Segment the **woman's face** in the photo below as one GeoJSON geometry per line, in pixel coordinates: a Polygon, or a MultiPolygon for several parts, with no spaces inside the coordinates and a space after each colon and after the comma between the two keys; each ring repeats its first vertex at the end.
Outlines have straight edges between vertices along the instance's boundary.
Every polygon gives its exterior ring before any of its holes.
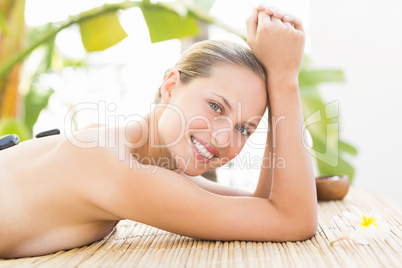
{"type": "Polygon", "coordinates": [[[210,76],[196,78],[185,84],[180,83],[178,74],[176,83],[171,89],[168,101],[164,100],[168,104],[162,113],[158,124],[160,143],[165,145],[168,153],[176,158],[176,166],[184,173],[191,176],[199,175],[211,169],[224,165],[239,154],[249,136],[255,131],[258,124],[264,113],[267,103],[266,85],[262,79],[250,70],[233,65],[225,64],[219,64],[212,68],[210,76]]]}

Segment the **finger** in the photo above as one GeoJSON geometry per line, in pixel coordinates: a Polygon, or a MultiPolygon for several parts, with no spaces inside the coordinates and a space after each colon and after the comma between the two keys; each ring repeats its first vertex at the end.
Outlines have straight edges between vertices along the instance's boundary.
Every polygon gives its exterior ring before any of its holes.
{"type": "Polygon", "coordinates": [[[290,22],[286,22],[282,21],[282,22],[286,27],[287,28],[294,28],[294,27],[290,22]]]}
{"type": "Polygon", "coordinates": [[[256,8],[253,8],[252,13],[246,22],[247,38],[249,40],[253,40],[256,35],[258,23],[258,13],[259,13],[256,8]]]}
{"type": "Polygon", "coordinates": [[[264,4],[260,4],[257,8],[258,11],[262,11],[266,9],[267,8],[264,4]]]}
{"type": "Polygon", "coordinates": [[[282,19],[283,15],[284,16],[283,12],[279,11],[280,10],[275,9],[273,15],[275,18],[282,19]]]}
{"type": "Polygon", "coordinates": [[[291,23],[295,29],[299,30],[304,32],[303,25],[302,26],[302,21],[298,18],[293,16],[287,15],[285,15],[282,19],[282,21],[291,23]]]}
{"type": "Polygon", "coordinates": [[[275,9],[272,7],[268,7],[265,9],[265,13],[270,16],[274,15],[275,9]]]}
{"type": "Polygon", "coordinates": [[[267,15],[264,11],[262,11],[258,13],[258,24],[262,24],[264,23],[271,22],[271,16],[267,15]]]}
{"type": "Polygon", "coordinates": [[[273,16],[280,19],[285,15],[282,11],[274,7],[268,7],[266,8],[265,9],[265,13],[270,16],[273,16]]]}
{"type": "Polygon", "coordinates": [[[271,17],[271,20],[273,24],[283,24],[281,19],[279,19],[275,17],[271,17]]]}

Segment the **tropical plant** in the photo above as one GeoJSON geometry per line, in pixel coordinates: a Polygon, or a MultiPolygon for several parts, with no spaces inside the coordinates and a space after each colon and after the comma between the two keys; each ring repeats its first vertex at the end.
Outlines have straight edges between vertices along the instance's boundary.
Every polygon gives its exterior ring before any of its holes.
{"type": "MultiPolygon", "coordinates": [[[[46,107],[53,89],[43,89],[36,80],[39,74],[51,71],[54,57],[56,52],[54,42],[56,35],[62,30],[74,24],[79,24],[81,36],[85,49],[89,52],[105,50],[125,38],[126,34],[120,24],[117,11],[132,8],[140,8],[147,24],[151,39],[153,43],[172,39],[198,35],[200,29],[199,22],[214,24],[245,39],[243,35],[228,25],[209,15],[209,11],[215,0],[199,0],[187,1],[179,0],[171,3],[153,2],[149,0],[137,1],[124,1],[120,3],[103,5],[70,17],[61,23],[52,23],[26,31],[24,19],[25,0],[2,0],[0,6],[0,136],[9,133],[17,133],[23,141],[32,137],[32,129],[42,109],[46,107]],[[25,84],[31,85],[24,95],[19,94],[18,89],[20,85],[22,64],[30,54],[40,50],[42,58],[34,74],[25,74],[25,84]]],[[[313,149],[316,153],[317,164],[321,175],[345,173],[353,179],[354,169],[343,157],[345,153],[356,155],[356,148],[338,139],[338,129],[330,124],[325,120],[315,122],[308,127],[313,140],[313,149]],[[335,137],[337,146],[326,144],[330,137],[335,137]],[[317,157],[320,153],[326,157],[317,157]]],[[[325,113],[326,107],[319,94],[317,84],[324,82],[344,82],[341,70],[314,70],[305,62],[300,73],[300,88],[305,118],[318,111],[325,113]]]]}
{"type": "Polygon", "coordinates": [[[318,85],[327,82],[344,82],[344,77],[342,71],[338,70],[320,69],[316,69],[312,68],[310,62],[306,56],[299,75],[299,85],[304,117],[306,126],[311,135],[313,142],[312,151],[320,175],[347,174],[352,182],[354,174],[354,168],[344,157],[348,154],[354,156],[357,154],[356,148],[339,138],[339,111],[338,102],[336,101],[329,104],[325,104],[320,95],[318,85]]]}

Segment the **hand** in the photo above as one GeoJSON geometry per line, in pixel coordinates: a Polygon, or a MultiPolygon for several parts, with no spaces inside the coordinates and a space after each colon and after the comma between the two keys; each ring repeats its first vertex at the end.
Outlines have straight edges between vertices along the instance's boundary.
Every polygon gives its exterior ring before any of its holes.
{"type": "Polygon", "coordinates": [[[301,66],[303,56],[305,37],[303,27],[300,20],[290,15],[284,13],[272,8],[267,8],[260,6],[254,10],[246,23],[247,29],[247,40],[250,47],[255,56],[259,59],[266,69],[269,79],[297,79],[301,66]]]}

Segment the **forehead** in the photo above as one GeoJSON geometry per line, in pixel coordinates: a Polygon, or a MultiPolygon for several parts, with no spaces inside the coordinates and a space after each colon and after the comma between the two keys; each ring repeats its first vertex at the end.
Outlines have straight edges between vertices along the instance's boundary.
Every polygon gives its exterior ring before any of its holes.
{"type": "Polygon", "coordinates": [[[213,67],[208,78],[209,82],[210,93],[220,95],[226,99],[233,109],[237,109],[241,105],[241,109],[245,116],[260,115],[264,113],[267,103],[267,93],[265,81],[259,76],[251,70],[246,68],[230,64],[220,64],[213,67]]]}

